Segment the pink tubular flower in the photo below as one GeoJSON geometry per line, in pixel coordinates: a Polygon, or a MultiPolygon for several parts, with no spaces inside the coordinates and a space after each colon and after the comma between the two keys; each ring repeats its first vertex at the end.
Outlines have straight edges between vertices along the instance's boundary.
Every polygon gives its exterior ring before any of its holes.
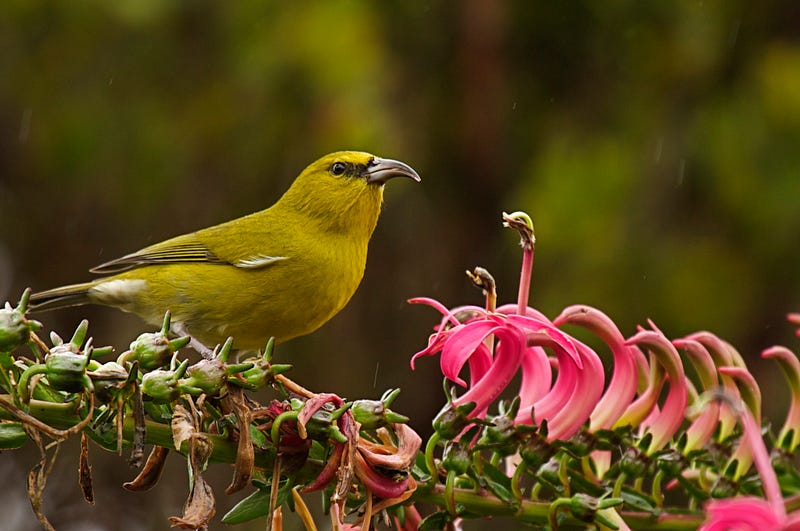
{"type": "MultiPolygon", "coordinates": [[[[705,347],[697,341],[685,339],[673,340],[674,346],[685,351],[688,355],[700,379],[703,391],[711,391],[717,388],[719,384],[716,369],[710,355],[705,347]]],[[[719,421],[719,404],[715,400],[705,406],[686,431],[686,444],[683,451],[687,454],[696,449],[700,449],[711,439],[719,421]]]]}
{"type": "Polygon", "coordinates": [[[640,332],[628,340],[627,344],[636,345],[647,348],[656,360],[664,369],[669,380],[670,388],[661,411],[648,419],[648,430],[652,435],[652,439],[648,449],[648,454],[663,448],[680,427],[685,417],[686,406],[688,402],[686,377],[678,354],[671,342],[659,330],[651,331],[645,331],[640,332]]]}
{"type": "MultiPolygon", "coordinates": [[[[711,356],[717,368],[725,366],[743,366],[739,353],[728,344],[710,332],[701,331],[692,334],[683,339],[696,341],[705,347],[711,356]]],[[[719,416],[719,428],[717,432],[717,440],[723,441],[733,433],[736,423],[736,418],[729,409],[721,408],[719,416]]],[[[726,394],[733,397],[739,397],[739,390],[732,378],[725,375],[720,375],[720,382],[724,389],[726,394]]]]}
{"type": "Polygon", "coordinates": [[[590,431],[611,428],[616,420],[620,417],[635,396],[638,384],[637,365],[637,359],[634,347],[626,345],[624,337],[617,327],[609,317],[599,310],[586,305],[575,305],[564,309],[558,317],[553,321],[555,325],[560,327],[566,324],[582,326],[602,339],[609,347],[612,353],[614,361],[614,373],[605,394],[597,403],[590,417],[590,431]]]}
{"type": "MultiPolygon", "coordinates": [[[[413,299],[408,302],[427,304],[444,315],[427,347],[412,357],[412,370],[417,357],[441,353],[440,364],[445,377],[460,386],[468,387],[460,373],[466,364],[469,369],[469,389],[452,401],[455,407],[471,402],[476,404],[471,417],[482,417],[520,369],[522,373],[519,412],[515,419],[516,423],[547,422],[549,439],[568,438],[575,434],[588,419],[602,394],[604,379],[602,363],[596,353],[587,346],[561,331],[541,313],[527,305],[535,239],[530,219],[525,213],[504,214],[504,223],[520,232],[523,251],[523,258],[517,302],[494,309],[490,303],[485,310],[472,306],[449,310],[435,300],[424,298],[413,299]],[[553,384],[552,359],[556,360],[557,377],[553,384]]],[[[487,301],[495,299],[491,293],[487,301]]]]}
{"type": "Polygon", "coordinates": [[[786,317],[789,322],[797,326],[799,327],[796,331],[796,335],[800,338],[800,313],[789,313],[786,317]]]}
{"type": "Polygon", "coordinates": [[[427,304],[445,312],[442,323],[430,340],[427,348],[417,353],[412,359],[412,366],[418,357],[441,352],[440,364],[445,377],[459,385],[466,386],[466,382],[458,374],[469,362],[470,388],[452,402],[455,407],[472,401],[477,405],[472,416],[482,416],[490,405],[509,384],[518,370],[522,370],[521,406],[516,420],[520,423],[530,423],[533,410],[537,424],[547,419],[551,438],[567,438],[575,433],[588,418],[602,392],[603,378],[602,365],[597,355],[586,346],[561,331],[539,313],[530,308],[525,316],[501,311],[516,311],[516,307],[504,306],[493,312],[471,308],[472,319],[449,328],[445,327],[455,319],[456,312],[444,310],[442,305],[429,299],[413,299],[409,302],[427,304]],[[552,376],[549,359],[544,349],[552,349],[558,362],[558,376],[555,383],[551,388],[552,376]]]}
{"type": "Polygon", "coordinates": [[[739,497],[726,499],[712,500],[706,505],[707,521],[699,530],[704,531],[770,531],[783,529],[783,522],[773,511],[771,505],[765,500],[754,497],[739,497]]]}
{"type": "MultiPolygon", "coordinates": [[[[774,359],[778,362],[790,387],[791,397],[790,407],[785,421],[778,435],[777,446],[793,453],[800,443],[800,362],[795,354],[784,346],[774,346],[761,352],[762,357],[774,359]]],[[[800,322],[800,314],[791,314],[796,316],[800,322]]]]}
{"type": "Polygon", "coordinates": [[[743,432],[762,482],[765,499],[748,496],[709,501],[706,505],[707,520],[699,531],[760,531],[765,530],[800,531],[800,511],[787,516],[777,477],[773,468],[764,442],[761,436],[760,427],[747,407],[737,400],[732,405],[727,402],[730,398],[723,403],[726,409],[736,408],[743,432]]]}

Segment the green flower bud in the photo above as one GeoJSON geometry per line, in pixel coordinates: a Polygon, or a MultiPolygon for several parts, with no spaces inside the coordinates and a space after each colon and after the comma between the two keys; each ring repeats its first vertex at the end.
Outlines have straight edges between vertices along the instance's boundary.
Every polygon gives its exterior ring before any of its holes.
{"type": "Polygon", "coordinates": [[[192,338],[187,336],[171,340],[169,338],[171,316],[170,312],[166,312],[161,330],[154,333],[144,333],[138,336],[129,346],[129,351],[123,353],[117,361],[122,365],[126,361],[139,360],[139,366],[142,371],[147,371],[166,366],[175,352],[188,344],[192,338]]]}
{"type": "Polygon", "coordinates": [[[476,402],[468,402],[455,407],[451,402],[446,404],[433,420],[433,427],[442,439],[451,440],[464,430],[473,420],[468,416],[476,407],[476,402]]]}
{"type": "Polygon", "coordinates": [[[542,481],[556,487],[561,488],[561,479],[560,475],[561,461],[554,456],[541,466],[537,471],[536,476],[542,481]]]}
{"type": "Polygon", "coordinates": [[[646,474],[650,464],[649,458],[635,446],[627,448],[623,454],[620,461],[620,469],[629,477],[641,477],[646,474]]]}
{"type": "Polygon", "coordinates": [[[181,380],[180,385],[183,391],[189,394],[194,395],[204,394],[211,395],[216,395],[224,386],[227,381],[228,375],[225,364],[221,359],[216,357],[209,359],[204,359],[189,367],[186,372],[186,378],[181,380]]]}
{"type": "Polygon", "coordinates": [[[719,476],[711,489],[711,498],[729,498],[735,496],[739,491],[739,485],[731,479],[725,476],[719,476]]]}
{"type": "Polygon", "coordinates": [[[254,366],[241,372],[236,376],[229,378],[229,382],[247,389],[254,391],[265,387],[270,384],[275,376],[290,370],[293,366],[286,364],[271,364],[268,362],[260,360],[255,360],[254,366]]]}
{"type": "Polygon", "coordinates": [[[142,376],[141,387],[142,394],[151,398],[154,403],[170,403],[178,399],[182,392],[179,383],[180,379],[186,371],[188,364],[188,360],[184,360],[178,368],[174,371],[170,370],[157,369],[147,373],[142,376]]]}
{"type": "Polygon", "coordinates": [[[8,305],[0,311],[0,351],[10,352],[26,344],[30,335],[30,329],[24,316],[8,305]]]}
{"type": "Polygon", "coordinates": [[[24,291],[17,308],[12,308],[7,301],[5,307],[0,309],[0,352],[11,352],[24,345],[28,342],[31,332],[39,329],[42,325],[36,321],[26,319],[25,314],[31,291],[29,288],[24,291]]]}
{"type": "Polygon", "coordinates": [[[520,455],[524,463],[531,469],[537,469],[547,460],[554,455],[555,450],[549,442],[543,437],[538,434],[533,434],[525,443],[520,450],[520,455]]]}
{"type": "Polygon", "coordinates": [[[504,415],[499,415],[486,419],[491,423],[484,427],[482,434],[477,444],[483,446],[491,447],[492,450],[502,455],[510,455],[517,452],[517,442],[518,438],[514,419],[504,415]]]}
{"type": "Polygon", "coordinates": [[[471,453],[468,447],[460,442],[451,441],[445,445],[443,453],[442,466],[446,471],[455,473],[459,475],[465,474],[469,469],[472,463],[472,458],[471,453]]]}
{"type": "Polygon", "coordinates": [[[101,402],[106,403],[110,402],[121,388],[125,385],[128,379],[129,375],[125,368],[113,361],[101,365],[95,370],[87,373],[94,385],[95,391],[95,395],[101,402]]]}
{"type": "Polygon", "coordinates": [[[598,507],[598,500],[595,498],[584,493],[577,493],[571,497],[569,507],[571,512],[574,517],[584,522],[591,522],[594,520],[598,507]]]}
{"type": "Polygon", "coordinates": [[[0,424],[0,450],[18,449],[23,446],[28,439],[21,422],[11,421],[2,421],[0,424]]]}
{"type": "Polygon", "coordinates": [[[683,470],[689,467],[689,462],[681,453],[674,449],[671,449],[658,455],[656,459],[656,464],[657,468],[663,471],[669,477],[675,477],[682,473],[683,470]]]}
{"type": "Polygon", "coordinates": [[[390,410],[389,406],[399,394],[400,389],[386,391],[380,400],[358,400],[353,402],[351,410],[355,419],[366,429],[376,429],[392,423],[405,423],[409,421],[408,417],[401,415],[390,410]]]}
{"type": "Polygon", "coordinates": [[[321,408],[314,413],[305,426],[308,438],[315,440],[323,440],[330,439],[337,442],[343,443],[347,442],[347,438],[339,429],[337,421],[351,406],[351,404],[347,404],[334,410],[326,406],[321,408]]]}
{"type": "Polygon", "coordinates": [[[72,393],[82,392],[85,388],[92,390],[93,386],[85,371],[89,360],[88,356],[73,352],[70,344],[55,346],[45,358],[45,373],[48,381],[54,389],[72,393]]]}

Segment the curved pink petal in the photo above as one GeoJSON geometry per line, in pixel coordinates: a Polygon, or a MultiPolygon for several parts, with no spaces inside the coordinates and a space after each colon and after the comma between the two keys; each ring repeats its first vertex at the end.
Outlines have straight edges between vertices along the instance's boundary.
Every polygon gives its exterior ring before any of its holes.
{"type": "Polygon", "coordinates": [[[493,359],[488,347],[485,343],[481,343],[468,360],[469,366],[469,371],[470,385],[473,385],[483,378],[489,370],[493,362],[493,359]]]}
{"type": "Polygon", "coordinates": [[[720,374],[732,377],[737,384],[741,399],[748,408],[753,416],[757,424],[761,424],[761,391],[755,378],[746,368],[738,367],[717,367],[720,374]]]}
{"type": "Polygon", "coordinates": [[[553,371],[550,364],[550,359],[544,349],[539,346],[530,346],[525,351],[521,364],[522,375],[519,394],[520,398],[520,409],[528,410],[535,402],[539,400],[547,394],[551,388],[553,376],[553,371]]]}
{"type": "Polygon", "coordinates": [[[665,372],[663,367],[657,363],[652,363],[650,370],[647,386],[631,404],[626,409],[620,418],[614,423],[613,428],[624,426],[639,426],[647,420],[653,412],[658,409],[657,402],[665,381],[664,376],[665,372]]]}
{"type": "Polygon", "coordinates": [[[705,331],[700,331],[689,335],[685,338],[697,341],[704,345],[710,352],[717,366],[733,366],[746,367],[741,355],[731,344],[723,340],[711,332],[705,331]]]}
{"type": "Polygon", "coordinates": [[[762,499],[754,497],[736,497],[725,499],[713,499],[708,502],[705,507],[707,518],[706,522],[700,527],[700,531],[776,531],[782,529],[784,519],[775,514],[769,503],[762,499]]]}
{"type": "MultiPolygon", "coordinates": [[[[790,323],[800,327],[800,313],[792,312],[793,313],[789,313],[785,316],[790,323]]],[[[795,332],[797,336],[800,336],[800,328],[795,332]]]]}
{"type": "Polygon", "coordinates": [[[543,313],[538,310],[534,308],[528,307],[525,308],[525,314],[519,314],[519,309],[517,304],[506,304],[501,306],[496,309],[497,313],[501,313],[507,315],[523,315],[537,319],[549,323],[550,321],[543,313]]]}
{"type": "Polygon", "coordinates": [[[576,383],[569,400],[564,408],[548,420],[548,440],[554,440],[567,439],[573,436],[589,418],[596,406],[598,401],[602,394],[604,382],[603,368],[602,363],[596,353],[583,343],[573,339],[573,341],[583,361],[583,370],[578,369],[576,383]]]}
{"type": "Polygon", "coordinates": [[[341,407],[344,403],[343,399],[337,395],[332,393],[322,393],[313,396],[307,400],[299,412],[297,419],[298,425],[304,429],[307,423],[315,413],[321,409],[326,403],[333,403],[336,408],[341,407]]]}
{"type": "Polygon", "coordinates": [[[459,324],[458,320],[453,315],[451,311],[444,305],[435,299],[426,297],[417,297],[408,299],[408,302],[412,304],[423,304],[432,307],[438,311],[451,322],[451,324],[455,325],[459,324]]]}
{"type": "MultiPolygon", "coordinates": [[[[754,425],[760,426],[761,420],[761,395],[759,387],[752,374],[740,367],[718,367],[720,374],[733,378],[741,395],[741,399],[752,416],[754,425]]],[[[730,463],[736,462],[736,469],[733,476],[734,481],[743,476],[748,470],[753,460],[753,451],[747,437],[741,439],[736,449],[729,459],[730,463]]],[[[744,423],[744,419],[740,417],[740,422],[744,423]]],[[[760,429],[755,430],[760,433],[760,429]]]]}
{"type": "Polygon", "coordinates": [[[650,426],[649,431],[652,435],[652,439],[648,449],[648,454],[660,449],[670,440],[680,427],[685,417],[686,406],[688,401],[686,378],[680,358],[674,346],[662,333],[654,331],[641,331],[628,340],[628,344],[635,344],[645,346],[655,357],[660,365],[664,367],[670,384],[670,388],[659,415],[650,426]]]}
{"type": "Polygon", "coordinates": [[[508,322],[513,324],[522,328],[526,331],[535,332],[545,332],[564,349],[564,351],[581,370],[582,367],[582,360],[580,355],[572,342],[572,338],[557,328],[548,320],[544,320],[532,317],[510,314],[512,315],[507,315],[508,322]]]}
{"type": "Polygon", "coordinates": [[[637,390],[638,384],[637,359],[635,349],[626,346],[624,337],[612,320],[604,313],[592,307],[584,305],[574,305],[564,309],[559,316],[554,319],[553,323],[559,327],[565,324],[577,325],[587,329],[597,336],[607,344],[612,353],[614,362],[614,372],[606,392],[597,404],[591,415],[590,430],[606,429],[610,428],[632,402],[637,390]]]}
{"type": "Polygon", "coordinates": [[[775,471],[772,466],[768,451],[761,435],[761,427],[747,408],[743,407],[739,417],[743,428],[743,436],[748,441],[756,467],[761,478],[762,488],[769,503],[774,513],[782,519],[786,518],[785,508],[780,486],[775,471]]]}
{"type": "MultiPolygon", "coordinates": [[[[763,351],[761,355],[763,358],[776,359],[789,385],[791,393],[790,407],[783,425],[778,436],[778,446],[793,451],[800,443],[800,362],[795,354],[786,347],[774,346],[763,351]],[[790,436],[792,440],[787,440],[790,436]]],[[[796,314],[800,319],[800,314],[796,314]]]]}
{"type": "MultiPolygon", "coordinates": [[[[545,332],[528,334],[528,345],[551,348],[555,353],[558,362],[556,379],[555,383],[547,394],[532,404],[521,404],[519,412],[515,419],[515,423],[531,423],[531,406],[533,409],[536,425],[547,419],[548,421],[561,410],[567,404],[575,389],[578,379],[579,369],[572,356],[563,345],[545,332]]],[[[570,342],[571,349],[577,354],[574,344],[570,342]]]]}
{"type": "MultiPolygon", "coordinates": [[[[498,340],[496,345],[493,363],[482,379],[473,384],[467,392],[452,402],[456,406],[469,402],[476,402],[476,411],[480,411],[494,401],[507,386],[513,378],[520,365],[526,346],[526,338],[524,333],[518,328],[510,326],[497,326],[491,331],[498,340]]],[[[475,338],[471,338],[469,343],[464,344],[469,345],[475,338]]]]}
{"type": "MultiPolygon", "coordinates": [[[[705,347],[699,342],[686,339],[673,340],[673,346],[686,352],[699,377],[702,387],[702,391],[709,391],[718,387],[719,382],[713,360],[705,347]]],[[[719,421],[720,413],[719,404],[714,400],[705,405],[702,411],[686,430],[686,445],[683,449],[685,453],[701,448],[711,439],[719,421]]]]}
{"type": "Polygon", "coordinates": [[[503,324],[498,323],[497,318],[488,318],[473,321],[460,326],[451,333],[442,349],[440,363],[443,374],[452,381],[466,387],[466,382],[458,376],[464,365],[488,336],[494,334],[503,329],[503,324]]]}
{"type": "Polygon", "coordinates": [[[475,312],[480,315],[484,315],[487,313],[482,308],[475,306],[465,306],[459,307],[449,310],[445,306],[434,299],[425,297],[411,298],[408,302],[414,304],[424,304],[433,307],[443,314],[442,319],[437,327],[435,327],[436,331],[429,339],[428,346],[422,350],[413,355],[410,361],[411,370],[414,370],[416,359],[420,357],[434,355],[442,349],[450,334],[455,332],[455,329],[462,325],[455,315],[460,312],[467,311],[475,312]],[[451,328],[447,326],[449,324],[456,328],[451,328]]]}
{"type": "Polygon", "coordinates": [[[389,499],[398,497],[406,491],[409,483],[409,477],[407,476],[399,480],[389,478],[371,468],[359,451],[354,454],[354,468],[356,475],[364,486],[369,488],[374,495],[380,498],[389,499]]]}
{"type": "Polygon", "coordinates": [[[427,347],[413,355],[410,361],[411,370],[415,370],[415,363],[418,357],[431,356],[439,352],[443,347],[448,335],[440,330],[429,337],[429,343],[427,347]]]}

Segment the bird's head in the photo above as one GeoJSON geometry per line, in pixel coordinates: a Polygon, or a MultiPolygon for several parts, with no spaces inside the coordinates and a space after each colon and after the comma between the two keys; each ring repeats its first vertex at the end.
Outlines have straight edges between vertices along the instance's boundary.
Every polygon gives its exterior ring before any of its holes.
{"type": "Polygon", "coordinates": [[[407,177],[419,182],[420,178],[416,171],[406,164],[396,160],[381,158],[369,153],[353,151],[341,151],[326,155],[311,164],[300,174],[282,199],[301,212],[324,221],[333,230],[354,230],[365,229],[370,235],[377,222],[382,200],[383,185],[389,180],[395,177],[407,177]]]}

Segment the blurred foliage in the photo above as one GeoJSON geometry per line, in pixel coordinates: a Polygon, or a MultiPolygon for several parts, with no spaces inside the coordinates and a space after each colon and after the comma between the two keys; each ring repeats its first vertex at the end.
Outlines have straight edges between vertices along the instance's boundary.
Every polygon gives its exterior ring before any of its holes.
{"type": "MultiPolygon", "coordinates": [[[[436,315],[403,302],[410,296],[431,295],[451,305],[481,301],[461,271],[481,264],[498,279],[501,302],[512,299],[517,280],[517,239],[500,229],[500,212],[524,209],[534,216],[538,239],[533,295],[535,304],[552,316],[569,303],[583,302],[603,308],[629,333],[649,316],[672,336],[700,328],[714,330],[750,356],[791,336],[782,314],[800,308],[800,52],[800,6],[792,1],[647,3],[631,1],[554,3],[514,1],[416,2],[167,2],[137,0],[64,2],[6,0],[0,8],[0,296],[15,301],[25,286],[41,289],[86,278],[88,267],[171,236],[268,207],[307,163],[326,152],[343,148],[363,149],[409,162],[423,175],[423,187],[390,185],[362,287],[346,310],[316,334],[280,346],[275,359],[293,362],[308,373],[297,378],[310,387],[358,397],[396,386],[419,390],[401,395],[396,409],[411,414],[420,431],[440,406],[438,377],[423,364],[413,376],[407,366],[410,354],[423,347],[436,315]]],[[[140,326],[139,320],[107,308],[60,312],[48,321],[68,331],[84,316],[91,319],[99,343],[125,344],[140,326]]],[[[765,404],[787,402],[772,389],[764,389],[765,404]]]]}

